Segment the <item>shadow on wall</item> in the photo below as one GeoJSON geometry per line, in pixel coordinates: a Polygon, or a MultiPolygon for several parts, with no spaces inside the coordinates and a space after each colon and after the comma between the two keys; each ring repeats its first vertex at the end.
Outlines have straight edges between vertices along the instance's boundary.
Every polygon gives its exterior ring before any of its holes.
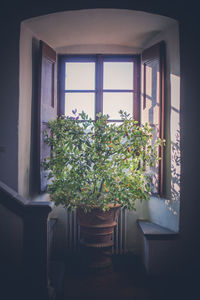
{"type": "Polygon", "coordinates": [[[177,215],[179,212],[180,191],[180,167],[181,163],[180,152],[180,131],[179,128],[176,132],[176,138],[174,142],[172,140],[171,155],[171,201],[169,200],[165,200],[165,203],[169,210],[175,215],[177,215]]]}
{"type": "Polygon", "coordinates": [[[30,164],[29,185],[29,194],[31,198],[32,198],[39,193],[39,162],[38,164],[39,159],[38,146],[37,148],[38,142],[38,100],[39,78],[38,80],[39,72],[39,42],[36,38],[32,38],[32,85],[34,88],[32,89],[31,102],[31,139],[30,144],[31,142],[30,151],[30,164]]]}
{"type": "Polygon", "coordinates": [[[151,197],[151,198],[147,205],[148,219],[152,222],[178,232],[179,230],[179,219],[180,197],[180,160],[181,162],[180,155],[180,131],[181,130],[177,129],[175,134],[176,138],[171,141],[171,172],[170,177],[171,185],[170,194],[167,198],[151,197]]]}

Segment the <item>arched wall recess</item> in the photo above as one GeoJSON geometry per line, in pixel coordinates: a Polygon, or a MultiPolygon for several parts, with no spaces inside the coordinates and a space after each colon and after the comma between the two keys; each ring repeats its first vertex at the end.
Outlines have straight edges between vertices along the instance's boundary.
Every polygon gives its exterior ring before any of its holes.
{"type": "MultiPolygon", "coordinates": [[[[167,158],[170,163],[166,170],[167,180],[167,199],[162,199],[152,198],[149,203],[142,204],[138,203],[136,212],[127,214],[127,248],[132,249],[136,251],[139,246],[137,239],[136,218],[149,218],[149,219],[174,230],[178,230],[179,222],[179,180],[180,168],[174,160],[176,155],[180,155],[178,136],[179,131],[180,83],[179,40],[178,22],[167,17],[147,13],[139,11],[116,9],[91,9],[87,10],[69,11],[47,15],[26,20],[21,23],[20,48],[20,77],[19,84],[20,88],[19,111],[19,152],[18,165],[19,163],[18,183],[19,193],[25,197],[38,199],[36,183],[35,177],[36,173],[34,166],[36,158],[35,151],[36,144],[36,139],[34,135],[36,125],[35,116],[35,108],[37,104],[37,56],[40,38],[56,50],[57,54],[68,53],[91,53],[130,54],[141,53],[144,48],[148,47],[161,40],[165,40],[167,45],[167,112],[167,158]],[[173,169],[177,178],[171,177],[171,169],[173,169]]],[[[61,213],[58,208],[54,213],[60,215],[61,213]]]]}

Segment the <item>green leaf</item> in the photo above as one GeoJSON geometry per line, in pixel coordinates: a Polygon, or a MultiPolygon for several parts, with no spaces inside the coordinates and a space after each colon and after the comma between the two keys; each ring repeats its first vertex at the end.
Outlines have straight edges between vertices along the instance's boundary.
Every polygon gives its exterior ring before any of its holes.
{"type": "Polygon", "coordinates": [[[79,114],[84,122],[63,116],[49,122],[50,133],[44,141],[52,148],[50,157],[45,159],[43,164],[44,169],[48,171],[48,176],[51,181],[48,185],[48,190],[51,195],[52,200],[58,205],[59,203],[67,207],[75,208],[80,205],[84,205],[86,210],[90,209],[92,205],[97,205],[103,210],[108,210],[108,203],[116,203],[116,197],[122,207],[130,209],[135,209],[135,202],[138,198],[148,200],[151,189],[149,182],[152,177],[146,175],[146,168],[150,166],[154,166],[155,162],[159,160],[158,153],[158,147],[164,142],[159,139],[153,144],[149,143],[150,137],[152,130],[149,125],[139,126],[137,121],[133,120],[126,112],[120,109],[120,114],[123,121],[120,126],[107,123],[109,116],[99,113],[95,122],[88,118],[87,114],[83,111],[79,114]]]}

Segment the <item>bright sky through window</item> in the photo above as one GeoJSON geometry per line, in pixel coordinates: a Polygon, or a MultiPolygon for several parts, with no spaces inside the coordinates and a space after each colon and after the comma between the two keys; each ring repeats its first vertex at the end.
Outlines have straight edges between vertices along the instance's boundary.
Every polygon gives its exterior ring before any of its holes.
{"type": "MultiPolygon", "coordinates": [[[[65,62],[65,115],[72,116],[72,110],[77,109],[78,113],[83,110],[93,119],[95,119],[95,113],[96,109],[94,105],[98,105],[98,101],[102,101],[103,114],[108,114],[112,120],[120,120],[119,111],[120,109],[124,110],[132,115],[133,115],[133,84],[134,80],[133,76],[134,72],[134,63],[125,61],[113,62],[104,61],[102,66],[103,68],[103,76],[101,86],[96,86],[96,62],[77,62],[65,62]]],[[[97,76],[102,76],[99,74],[97,68],[97,76]]]]}
{"type": "Polygon", "coordinates": [[[79,113],[83,111],[82,110],[86,112],[90,119],[90,116],[93,120],[95,116],[95,94],[93,93],[66,93],[65,96],[65,114],[68,116],[73,116],[72,110],[78,109],[77,110],[79,113]]]}
{"type": "Polygon", "coordinates": [[[133,89],[133,62],[104,62],[103,67],[104,72],[103,83],[103,88],[106,89],[133,89]]]}
{"type": "Polygon", "coordinates": [[[103,95],[103,114],[108,114],[112,120],[113,118],[114,120],[119,119],[119,110],[121,110],[122,109],[131,114],[133,110],[133,97],[132,93],[106,93],[106,91],[103,95]]]}
{"type": "Polygon", "coordinates": [[[67,63],[66,62],[65,82],[65,88],[68,90],[94,90],[95,88],[95,63],[91,62],[80,62],[82,63],[76,62],[69,63],[71,62],[67,63]]]}

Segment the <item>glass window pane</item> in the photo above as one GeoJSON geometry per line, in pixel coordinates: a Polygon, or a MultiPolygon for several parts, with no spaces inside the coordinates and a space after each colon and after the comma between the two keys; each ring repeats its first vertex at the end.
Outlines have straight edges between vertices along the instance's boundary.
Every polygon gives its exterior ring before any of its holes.
{"type": "Polygon", "coordinates": [[[132,117],[133,115],[133,93],[105,93],[107,92],[103,93],[103,114],[108,114],[110,117],[110,119],[120,119],[119,111],[122,110],[126,111],[128,114],[129,112],[132,117]]]}
{"type": "Polygon", "coordinates": [[[94,90],[95,88],[95,63],[93,62],[67,62],[65,65],[65,89],[72,90],[94,90]]]}
{"type": "Polygon", "coordinates": [[[77,112],[81,114],[82,110],[87,114],[88,114],[89,118],[92,117],[90,118],[94,119],[95,113],[95,94],[93,93],[66,93],[65,96],[65,115],[68,116],[73,116],[72,110],[78,109],[77,110],[77,112]]]}
{"type": "MultiPolygon", "coordinates": [[[[145,85],[146,91],[146,105],[145,109],[143,109],[141,116],[141,121],[142,123],[149,122],[153,125],[153,135],[152,144],[154,144],[156,140],[159,136],[159,117],[160,109],[159,98],[160,94],[159,87],[160,78],[159,67],[159,62],[158,60],[154,60],[147,63],[146,68],[146,78],[145,82],[146,86],[145,85]]],[[[154,193],[158,193],[159,171],[159,164],[155,164],[151,167],[147,167],[146,170],[150,175],[151,177],[151,191],[154,193]]],[[[141,97],[142,102],[144,97],[141,97]]],[[[140,104],[143,105],[142,103],[140,104]]]]}
{"type": "Polygon", "coordinates": [[[104,62],[103,67],[103,73],[104,77],[103,80],[103,89],[133,89],[133,62],[104,62]]]}
{"type": "Polygon", "coordinates": [[[146,66],[146,82],[145,80],[146,86],[146,107],[143,111],[142,114],[142,123],[149,122],[159,127],[159,76],[159,63],[157,60],[153,60],[155,61],[149,62],[146,66]]]}

